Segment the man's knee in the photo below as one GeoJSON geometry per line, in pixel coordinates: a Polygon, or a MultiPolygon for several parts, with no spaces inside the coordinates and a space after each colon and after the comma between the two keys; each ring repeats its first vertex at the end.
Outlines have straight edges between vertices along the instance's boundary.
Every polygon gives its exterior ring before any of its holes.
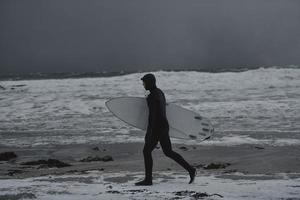
{"type": "Polygon", "coordinates": [[[153,150],[150,146],[146,145],[145,145],[143,149],[143,153],[144,155],[148,155],[151,154],[152,150],[153,150]]]}
{"type": "Polygon", "coordinates": [[[143,153],[144,155],[149,154],[149,150],[148,149],[144,147],[143,149],[143,153]]]}
{"type": "Polygon", "coordinates": [[[172,150],[173,149],[164,149],[163,151],[166,156],[169,157],[173,157],[174,153],[172,150]]]}

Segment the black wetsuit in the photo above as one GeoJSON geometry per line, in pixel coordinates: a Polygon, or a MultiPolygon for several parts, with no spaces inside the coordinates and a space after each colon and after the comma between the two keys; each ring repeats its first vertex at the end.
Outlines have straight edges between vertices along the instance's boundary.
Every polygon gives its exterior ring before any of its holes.
{"type": "Polygon", "coordinates": [[[158,143],[160,142],[163,151],[165,155],[171,158],[179,164],[190,173],[193,169],[183,158],[182,156],[172,150],[171,142],[169,135],[169,126],[168,121],[166,115],[166,101],[164,93],[152,83],[147,83],[146,79],[147,88],[151,91],[147,98],[147,102],[149,110],[148,126],[145,138],[145,144],[143,150],[145,169],[146,180],[152,180],[152,172],[153,162],[151,153],[158,143]]]}

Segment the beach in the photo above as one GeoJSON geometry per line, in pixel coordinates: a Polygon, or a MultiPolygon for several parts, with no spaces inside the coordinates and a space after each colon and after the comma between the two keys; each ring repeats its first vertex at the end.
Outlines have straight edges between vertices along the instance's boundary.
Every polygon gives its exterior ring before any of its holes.
{"type": "Polygon", "coordinates": [[[198,174],[193,184],[188,184],[189,177],[187,172],[173,161],[164,155],[159,145],[153,152],[154,168],[153,186],[135,187],[134,182],[141,180],[144,174],[144,166],[142,153],[143,143],[120,143],[118,144],[80,145],[64,145],[48,147],[43,146],[39,147],[25,148],[0,147],[0,152],[13,152],[18,156],[8,161],[2,161],[0,165],[1,176],[1,192],[0,199],[7,197],[14,199],[31,194],[31,198],[42,199],[53,199],[63,197],[67,199],[79,199],[85,197],[90,200],[94,198],[101,199],[136,199],[141,196],[146,199],[154,199],[160,195],[166,199],[179,198],[177,199],[194,198],[192,195],[204,193],[209,194],[219,194],[206,197],[210,199],[274,199],[297,199],[300,195],[300,146],[282,146],[282,147],[254,145],[220,146],[207,146],[174,144],[173,149],[179,153],[197,169],[198,174]],[[23,165],[30,161],[47,160],[54,159],[72,165],[65,167],[48,167],[41,164],[33,165],[23,165]],[[52,185],[60,183],[68,186],[83,182],[84,186],[76,192],[65,188],[64,192],[59,192],[62,188],[58,189],[52,185]],[[266,182],[277,183],[271,189],[271,193],[261,194],[261,187],[270,187],[266,182]],[[113,159],[109,161],[83,161],[84,158],[99,158],[109,156],[113,159]],[[33,183],[40,182],[47,185],[48,189],[38,192],[33,183]],[[244,184],[238,185],[241,181],[253,186],[252,192],[243,189],[244,184]],[[99,191],[84,192],[91,187],[98,186],[99,191]],[[182,195],[176,195],[176,192],[183,192],[182,195]],[[9,185],[13,181],[17,185],[9,185]],[[19,187],[18,181],[23,182],[19,187]],[[217,183],[219,187],[212,187],[217,183]],[[232,193],[228,187],[232,187],[232,193]],[[164,187],[170,189],[165,191],[164,187]],[[206,184],[202,185],[204,180],[206,184]]]}
{"type": "MultiPolygon", "coordinates": [[[[122,143],[118,144],[103,144],[95,146],[87,145],[64,145],[49,147],[17,148],[0,148],[0,152],[14,152],[18,157],[6,162],[2,161],[0,166],[1,168],[1,178],[24,178],[52,174],[64,174],[74,170],[80,171],[97,170],[103,169],[104,172],[117,172],[126,170],[130,172],[143,171],[144,167],[142,151],[143,147],[143,143],[122,143]],[[63,167],[59,169],[38,169],[39,165],[35,166],[21,165],[23,163],[40,160],[46,160],[49,159],[56,159],[73,165],[69,167],[63,167]],[[108,155],[112,157],[112,161],[101,161],[79,162],[88,157],[103,157],[108,155]],[[22,172],[17,172],[12,175],[7,175],[12,169],[21,170],[22,172]]],[[[238,172],[248,174],[265,174],[288,173],[300,173],[300,146],[285,146],[281,147],[267,146],[248,145],[228,146],[193,146],[175,144],[172,149],[181,154],[188,161],[199,170],[199,175],[201,175],[201,170],[207,171],[201,167],[212,163],[227,164],[231,164],[218,171],[225,172],[238,172]]],[[[165,171],[172,170],[180,172],[184,170],[172,160],[164,155],[159,144],[153,153],[154,165],[154,171],[165,171]]]]}
{"type": "Polygon", "coordinates": [[[138,187],[133,184],[144,178],[144,164],[142,152],[145,132],[126,124],[112,115],[105,106],[105,102],[114,97],[129,96],[143,97],[146,95],[140,81],[143,73],[136,73],[110,77],[2,81],[0,93],[0,200],[37,199],[64,199],[199,199],[299,199],[300,195],[300,123],[299,84],[300,70],[295,68],[261,68],[253,70],[238,72],[211,73],[190,71],[168,72],[162,71],[156,72],[159,87],[165,92],[167,101],[193,111],[210,119],[215,131],[208,140],[200,141],[171,138],[174,150],[179,153],[192,165],[197,168],[197,176],[193,184],[189,184],[189,175],[176,163],[164,155],[159,145],[152,153],[154,162],[153,173],[153,186],[138,187]]]}

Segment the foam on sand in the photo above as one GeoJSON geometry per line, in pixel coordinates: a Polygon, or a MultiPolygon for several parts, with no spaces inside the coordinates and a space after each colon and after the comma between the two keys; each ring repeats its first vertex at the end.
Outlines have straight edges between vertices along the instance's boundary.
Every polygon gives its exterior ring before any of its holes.
{"type": "Polygon", "coordinates": [[[7,197],[11,199],[17,199],[21,196],[30,199],[52,200],[71,199],[152,199],[160,199],[164,198],[169,199],[177,197],[181,199],[189,199],[196,195],[209,195],[209,199],[279,199],[298,198],[300,195],[299,186],[300,188],[300,179],[298,173],[298,178],[289,178],[289,174],[263,175],[252,176],[247,179],[247,175],[239,173],[230,175],[236,178],[219,178],[214,175],[206,175],[198,176],[193,184],[187,184],[188,180],[187,174],[167,172],[162,172],[158,174],[154,174],[155,178],[153,186],[148,186],[140,187],[134,186],[134,182],[143,178],[143,172],[135,172],[105,173],[97,171],[89,171],[88,173],[71,175],[41,177],[22,179],[14,179],[0,180],[0,199],[7,197]]]}

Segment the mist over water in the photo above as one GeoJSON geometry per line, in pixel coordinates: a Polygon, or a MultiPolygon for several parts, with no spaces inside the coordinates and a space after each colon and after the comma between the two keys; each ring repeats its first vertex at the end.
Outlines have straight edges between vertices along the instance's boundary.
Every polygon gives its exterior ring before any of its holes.
{"type": "Polygon", "coordinates": [[[298,55],[300,51],[300,2],[296,0],[253,0],[249,1],[231,0],[224,1],[212,0],[190,0],[186,1],[176,0],[153,1],[137,0],[104,0],[100,1],[92,0],[88,1],[76,0],[31,0],[23,1],[1,0],[0,5],[0,62],[1,74],[47,73],[78,72],[127,71],[167,69],[197,69],[201,70],[230,69],[242,66],[250,68],[257,68],[257,66],[267,66],[300,65],[300,59],[298,55]]]}

